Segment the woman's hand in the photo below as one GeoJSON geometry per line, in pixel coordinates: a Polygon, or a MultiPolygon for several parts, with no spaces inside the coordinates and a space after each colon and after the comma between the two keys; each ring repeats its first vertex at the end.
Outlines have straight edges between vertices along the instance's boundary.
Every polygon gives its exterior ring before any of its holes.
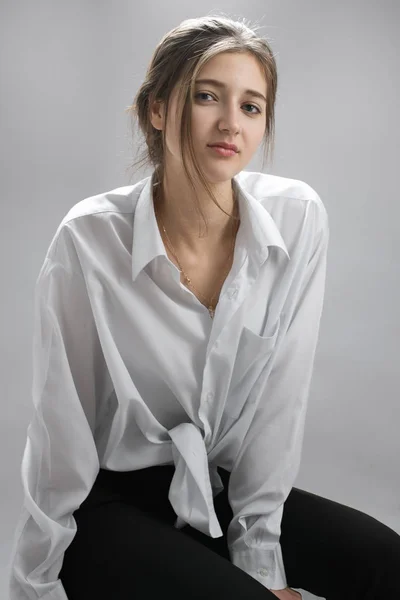
{"type": "Polygon", "coordinates": [[[281,600],[302,600],[302,595],[298,592],[288,587],[281,590],[270,590],[273,594],[281,600]]]}

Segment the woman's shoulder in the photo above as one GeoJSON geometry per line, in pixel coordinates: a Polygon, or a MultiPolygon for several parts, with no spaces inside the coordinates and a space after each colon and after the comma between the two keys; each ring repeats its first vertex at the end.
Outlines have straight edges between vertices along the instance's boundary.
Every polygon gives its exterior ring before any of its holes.
{"type": "Polygon", "coordinates": [[[307,230],[329,232],[329,216],[324,203],[315,189],[304,181],[296,179],[258,172],[242,171],[235,178],[245,191],[258,201],[273,219],[283,237],[289,245],[292,238],[303,224],[307,230]]]}
{"type": "Polygon", "coordinates": [[[99,244],[105,244],[107,236],[118,231],[123,231],[131,225],[136,203],[141,191],[149,178],[145,178],[135,184],[118,187],[108,191],[98,193],[84,198],[73,204],[61,220],[50,242],[46,255],[46,259],[56,262],[60,262],[66,260],[66,253],[70,258],[78,251],[79,247],[94,248],[99,244]]]}
{"type": "Polygon", "coordinates": [[[312,200],[319,203],[321,200],[315,189],[310,185],[304,181],[296,179],[265,173],[253,171],[242,171],[234,177],[246,190],[259,200],[269,197],[283,197],[301,200],[312,200]]]}
{"type": "Polygon", "coordinates": [[[61,221],[60,228],[78,218],[106,213],[118,213],[125,214],[134,212],[134,200],[137,194],[135,193],[142,189],[148,179],[147,178],[132,185],[118,187],[114,189],[89,196],[73,204],[61,221]]]}

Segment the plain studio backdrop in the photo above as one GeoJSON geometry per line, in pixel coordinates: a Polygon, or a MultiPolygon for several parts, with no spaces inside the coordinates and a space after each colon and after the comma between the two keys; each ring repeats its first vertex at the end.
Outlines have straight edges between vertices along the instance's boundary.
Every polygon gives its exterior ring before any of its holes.
{"type": "MultiPolygon", "coordinates": [[[[48,246],[61,220],[72,206],[86,197],[139,181],[150,171],[132,172],[126,169],[137,155],[126,110],[140,85],[154,49],[163,35],[186,18],[199,17],[216,9],[222,14],[259,23],[276,56],[279,79],[276,113],[276,148],[273,162],[264,166],[264,172],[307,182],[320,194],[329,214],[330,240],[324,308],[310,394],[301,466],[295,486],[364,511],[400,533],[400,401],[399,383],[400,293],[398,246],[400,235],[400,211],[398,178],[399,144],[400,3],[395,0],[321,1],[305,0],[201,1],[179,0],[143,2],[87,0],[16,2],[2,0],[0,17],[1,105],[1,223],[0,227],[1,319],[0,369],[2,395],[0,429],[1,490],[0,531],[0,598],[6,598],[7,566],[14,532],[23,502],[20,468],[29,423],[33,413],[31,390],[32,376],[33,288],[48,246]]],[[[262,170],[262,161],[259,153],[245,170],[262,170]]]]}

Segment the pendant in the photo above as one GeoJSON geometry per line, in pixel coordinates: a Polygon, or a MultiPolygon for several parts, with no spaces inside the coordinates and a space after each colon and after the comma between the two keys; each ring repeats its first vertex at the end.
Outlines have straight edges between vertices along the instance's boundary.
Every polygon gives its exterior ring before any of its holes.
{"type": "Polygon", "coordinates": [[[209,313],[212,319],[214,316],[215,312],[212,306],[209,306],[208,311],[209,309],[209,313]]]}

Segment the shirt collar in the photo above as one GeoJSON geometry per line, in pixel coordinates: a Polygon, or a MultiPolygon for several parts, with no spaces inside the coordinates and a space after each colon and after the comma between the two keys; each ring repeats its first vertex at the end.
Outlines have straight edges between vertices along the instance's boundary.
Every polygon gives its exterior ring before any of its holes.
{"type": "MultiPolygon", "coordinates": [[[[269,213],[254,196],[247,191],[239,173],[233,179],[233,187],[237,186],[241,225],[243,227],[249,255],[259,259],[266,256],[265,250],[270,246],[277,246],[290,258],[287,248],[277,226],[269,213]]],[[[152,192],[153,174],[145,179],[134,209],[133,236],[132,245],[132,278],[134,282],[139,274],[155,257],[161,255],[167,256],[164,245],[158,227],[155,215],[152,192]]]]}

